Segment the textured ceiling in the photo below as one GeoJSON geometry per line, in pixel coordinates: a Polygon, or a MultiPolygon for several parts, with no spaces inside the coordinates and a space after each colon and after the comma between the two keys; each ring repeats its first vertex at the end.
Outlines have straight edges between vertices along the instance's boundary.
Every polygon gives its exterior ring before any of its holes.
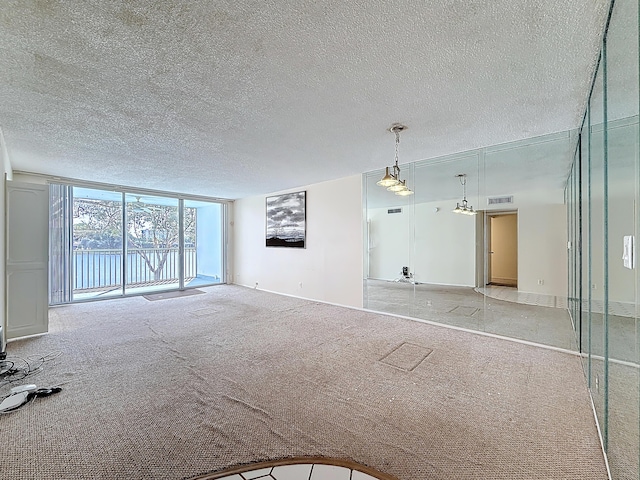
{"type": "Polygon", "coordinates": [[[401,162],[414,161],[578,127],[584,110],[609,0],[416,0],[403,2],[315,0],[227,1],[106,1],[3,0],[0,12],[0,121],[13,169],[148,188],[230,198],[266,193],[373,170],[391,163],[394,138],[386,129],[395,121],[410,127],[401,137],[401,162]]]}

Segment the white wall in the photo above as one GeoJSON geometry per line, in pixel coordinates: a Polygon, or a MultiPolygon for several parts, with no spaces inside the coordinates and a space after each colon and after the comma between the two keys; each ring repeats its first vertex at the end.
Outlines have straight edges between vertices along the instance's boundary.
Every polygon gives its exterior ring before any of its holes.
{"type": "Polygon", "coordinates": [[[393,280],[398,278],[403,266],[409,266],[415,280],[420,283],[431,283],[447,285],[475,286],[475,217],[456,214],[442,207],[443,202],[435,202],[403,207],[402,213],[389,214],[387,208],[371,209],[368,217],[370,237],[369,248],[370,278],[388,280],[393,280]]]}
{"type": "Polygon", "coordinates": [[[567,290],[567,256],[566,207],[563,203],[542,205],[523,206],[518,209],[518,290],[524,292],[566,296],[567,290]],[[543,284],[539,285],[538,280],[542,280],[543,284]]]}
{"type": "MultiPolygon", "coordinates": [[[[635,193],[617,184],[614,189],[610,187],[608,218],[608,262],[609,300],[617,302],[636,303],[636,289],[635,270],[624,268],[622,259],[623,249],[623,236],[628,235],[633,235],[638,227],[636,225],[637,211],[633,201],[635,193]]],[[[591,272],[592,300],[600,301],[604,300],[604,217],[603,200],[601,196],[593,195],[591,205],[592,209],[590,217],[592,222],[591,227],[591,272]]],[[[584,224],[583,269],[583,293],[586,297],[588,290],[588,247],[587,232],[589,214],[585,212],[584,224]]],[[[640,250],[636,234],[636,256],[640,250]]],[[[640,267],[640,261],[636,258],[636,269],[640,267]]]]}
{"type": "MultiPolygon", "coordinates": [[[[613,301],[635,303],[635,271],[624,267],[623,260],[623,236],[635,234],[635,206],[633,200],[635,191],[619,191],[611,189],[609,197],[608,233],[609,277],[609,300],[613,301]]],[[[601,263],[603,259],[598,259],[601,263]]]]}
{"type": "Polygon", "coordinates": [[[361,175],[349,177],[281,192],[237,200],[234,204],[231,234],[234,240],[233,275],[228,282],[247,286],[270,291],[351,306],[363,307],[363,291],[362,272],[363,268],[361,175]],[[265,243],[266,224],[265,219],[265,197],[275,194],[287,193],[306,190],[306,215],[307,221],[305,249],[287,248],[266,248],[265,243]]]}
{"type": "Polygon", "coordinates": [[[416,227],[416,280],[420,282],[450,285],[475,286],[475,248],[476,240],[475,217],[453,213],[447,204],[446,208],[440,203],[427,203],[416,205],[416,219],[418,219],[416,227]]]}
{"type": "Polygon", "coordinates": [[[368,258],[369,268],[368,277],[375,279],[394,280],[400,276],[403,266],[409,266],[414,272],[414,266],[411,260],[412,247],[413,213],[413,209],[406,206],[393,208],[394,210],[401,209],[401,212],[388,214],[388,208],[372,209],[368,211],[367,223],[369,235],[368,250],[368,258]]]}

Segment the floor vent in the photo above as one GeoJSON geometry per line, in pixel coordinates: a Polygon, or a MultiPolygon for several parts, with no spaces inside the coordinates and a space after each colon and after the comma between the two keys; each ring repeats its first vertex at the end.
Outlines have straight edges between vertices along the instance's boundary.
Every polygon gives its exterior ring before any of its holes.
{"type": "Polygon", "coordinates": [[[508,204],[512,204],[513,202],[513,195],[509,195],[511,196],[488,197],[487,200],[488,205],[508,204]]]}
{"type": "Polygon", "coordinates": [[[402,213],[402,208],[396,208],[392,209],[388,209],[388,214],[393,214],[402,213]]]}
{"type": "Polygon", "coordinates": [[[432,350],[424,347],[407,342],[403,342],[402,344],[395,348],[379,361],[391,366],[408,372],[412,371],[421,363],[426,359],[428,355],[432,353],[432,350]]]}
{"type": "Polygon", "coordinates": [[[465,316],[470,316],[468,317],[475,315],[480,309],[478,308],[466,306],[457,306],[447,312],[465,316]]]}

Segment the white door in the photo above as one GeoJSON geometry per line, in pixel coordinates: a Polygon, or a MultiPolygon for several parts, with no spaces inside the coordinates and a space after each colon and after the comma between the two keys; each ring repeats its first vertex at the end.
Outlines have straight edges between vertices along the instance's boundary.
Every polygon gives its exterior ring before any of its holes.
{"type": "Polygon", "coordinates": [[[7,339],[36,334],[46,333],[48,329],[48,208],[49,189],[47,185],[30,184],[8,181],[6,191],[6,250],[7,339]]]}

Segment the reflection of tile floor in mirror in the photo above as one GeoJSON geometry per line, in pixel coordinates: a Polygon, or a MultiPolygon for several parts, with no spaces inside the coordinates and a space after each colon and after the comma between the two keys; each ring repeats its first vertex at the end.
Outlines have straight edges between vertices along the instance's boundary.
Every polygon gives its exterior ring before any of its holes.
{"type": "MultiPolygon", "coordinates": [[[[376,311],[417,318],[476,331],[489,333],[564,349],[577,351],[576,336],[566,306],[566,299],[546,295],[524,294],[511,287],[492,286],[481,289],[422,284],[412,284],[375,280],[366,280],[364,286],[364,308],[376,311]],[[477,291],[482,290],[486,295],[477,291]]],[[[609,302],[609,355],[612,360],[637,363],[637,357],[635,341],[636,336],[635,305],[618,302],[609,302]]],[[[602,333],[602,302],[592,300],[591,354],[604,356],[602,333]]],[[[582,331],[584,346],[589,340],[586,322],[582,331]]]]}
{"type": "MultiPolygon", "coordinates": [[[[476,291],[494,299],[517,303],[567,309],[567,304],[566,297],[541,294],[519,292],[516,288],[500,286],[487,286],[475,288],[476,291]]],[[[615,301],[609,301],[608,314],[624,317],[635,317],[635,304],[615,301]]],[[[604,309],[604,302],[601,300],[592,300],[592,312],[597,313],[602,313],[604,309]]],[[[583,310],[586,311],[588,307],[587,301],[583,301],[583,310]]]]}
{"type": "MultiPolygon", "coordinates": [[[[613,301],[609,301],[608,310],[609,314],[618,316],[623,317],[632,317],[632,318],[636,316],[635,309],[635,305],[631,303],[626,303],[613,301]]],[[[597,313],[603,313],[604,309],[604,302],[600,300],[592,300],[592,312],[597,313]]],[[[588,311],[588,302],[583,300],[583,311],[588,311]]]]}
{"type": "Polygon", "coordinates": [[[520,292],[514,287],[497,286],[487,285],[489,286],[475,288],[476,291],[494,299],[530,305],[561,308],[567,308],[566,297],[562,297],[550,295],[520,292]]]}
{"type": "Polygon", "coordinates": [[[517,296],[517,290],[509,287],[498,287],[490,289],[490,293],[501,296],[505,299],[489,297],[475,291],[473,287],[462,287],[421,284],[412,285],[407,283],[377,280],[364,280],[364,308],[372,310],[426,320],[476,331],[494,334],[574,351],[577,350],[576,338],[566,306],[562,307],[563,302],[554,297],[537,299],[533,296],[517,296]],[[518,298],[532,302],[537,300],[546,305],[515,303],[518,298]]]}

